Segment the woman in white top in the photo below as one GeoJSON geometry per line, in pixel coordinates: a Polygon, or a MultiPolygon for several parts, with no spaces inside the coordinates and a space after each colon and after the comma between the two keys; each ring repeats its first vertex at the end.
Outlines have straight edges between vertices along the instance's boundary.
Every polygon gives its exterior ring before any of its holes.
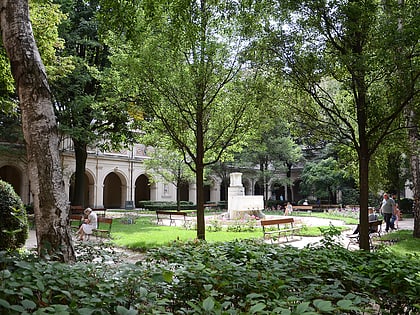
{"type": "Polygon", "coordinates": [[[85,208],[84,212],[88,219],[84,219],[84,222],[80,227],[78,231],[78,240],[83,240],[85,234],[89,234],[88,235],[92,234],[93,229],[97,229],[97,216],[95,212],[93,212],[91,208],[85,208]]]}
{"type": "Polygon", "coordinates": [[[290,215],[292,214],[293,208],[290,202],[288,202],[286,206],[284,215],[286,215],[284,216],[290,215]]]}

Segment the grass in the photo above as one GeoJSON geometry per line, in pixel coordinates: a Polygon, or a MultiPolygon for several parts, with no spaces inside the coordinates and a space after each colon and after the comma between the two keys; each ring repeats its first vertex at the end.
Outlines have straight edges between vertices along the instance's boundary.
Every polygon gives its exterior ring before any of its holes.
{"type": "MultiPolygon", "coordinates": [[[[124,219],[115,219],[112,226],[112,240],[115,245],[132,249],[143,250],[164,246],[176,241],[188,241],[196,239],[196,230],[192,229],[186,229],[182,227],[174,227],[158,225],[155,222],[155,217],[154,212],[142,212],[143,216],[136,217],[135,224],[123,224],[124,219]]],[[[393,254],[400,256],[408,254],[416,254],[420,255],[420,239],[413,239],[411,230],[400,230],[383,236],[383,239],[394,239],[398,240],[390,249],[393,254]]],[[[221,242],[241,239],[262,238],[262,232],[258,227],[254,231],[244,232],[229,232],[225,231],[211,232],[206,230],[206,242],[221,242]]],[[[316,213],[296,212],[292,215],[305,216],[309,216],[321,218],[342,220],[349,224],[357,224],[357,219],[353,218],[347,218],[342,215],[327,213],[316,213]]],[[[305,226],[298,235],[306,237],[316,237],[323,236],[319,228],[327,228],[327,226],[316,227],[312,226],[305,226]]],[[[340,226],[336,228],[342,231],[347,228],[340,226]]],[[[277,213],[266,213],[269,214],[279,214],[277,213]]]]}
{"type": "Polygon", "coordinates": [[[393,240],[397,241],[394,245],[389,247],[390,251],[395,255],[399,256],[403,256],[409,254],[415,254],[420,256],[420,239],[413,238],[413,230],[399,230],[385,235],[380,238],[383,240],[393,240]]]}
{"type": "MultiPolygon", "coordinates": [[[[135,219],[135,224],[125,224],[125,218],[115,219],[112,226],[112,234],[113,242],[118,246],[134,249],[144,250],[170,244],[175,241],[190,241],[196,239],[197,233],[195,229],[188,229],[181,227],[157,225],[155,222],[155,216],[140,216],[135,219]]],[[[262,232],[259,227],[252,231],[240,232],[225,231],[225,230],[214,232],[206,230],[206,242],[222,242],[243,239],[258,238],[262,238],[262,232]]],[[[319,227],[306,226],[297,234],[307,237],[316,237],[322,235],[319,227]]],[[[336,227],[342,231],[346,227],[336,227]]],[[[326,225],[321,228],[327,228],[326,225]]]]}
{"type": "MultiPolygon", "coordinates": [[[[136,219],[134,224],[123,224],[121,219],[114,220],[112,227],[112,233],[113,241],[116,245],[133,249],[144,249],[162,246],[178,240],[184,241],[193,240],[196,238],[197,231],[193,229],[186,229],[183,227],[156,225],[154,216],[141,216],[136,219]]],[[[239,239],[257,238],[262,237],[262,232],[258,229],[252,232],[225,232],[227,231],[210,232],[206,231],[206,240],[209,242],[216,242],[229,241],[239,239]]]]}

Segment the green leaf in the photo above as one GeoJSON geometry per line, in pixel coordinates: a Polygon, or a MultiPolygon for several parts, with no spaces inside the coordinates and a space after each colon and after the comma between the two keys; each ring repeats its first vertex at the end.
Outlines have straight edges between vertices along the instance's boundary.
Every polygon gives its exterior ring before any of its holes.
{"type": "Polygon", "coordinates": [[[206,298],[203,302],[203,308],[205,311],[209,311],[213,310],[214,306],[215,302],[214,304],[214,299],[211,297],[206,298]]]}
{"type": "Polygon", "coordinates": [[[165,271],[162,273],[163,279],[164,281],[168,283],[171,283],[173,279],[173,274],[175,274],[171,271],[165,271]]]}
{"type": "Polygon", "coordinates": [[[135,310],[130,310],[126,308],[123,306],[117,306],[117,314],[120,315],[136,315],[137,313],[137,311],[135,310]]]}
{"type": "Polygon", "coordinates": [[[171,283],[173,279],[173,272],[171,271],[163,271],[160,273],[154,273],[152,276],[153,281],[158,282],[162,282],[171,283]]]}
{"type": "Polygon", "coordinates": [[[11,276],[11,272],[7,269],[3,270],[1,270],[0,273],[0,278],[5,279],[9,278],[11,276]]]}
{"type": "Polygon", "coordinates": [[[80,308],[82,309],[78,309],[78,311],[79,315],[89,315],[93,314],[94,310],[95,311],[94,309],[86,308],[80,308]]]}
{"type": "Polygon", "coordinates": [[[21,303],[23,307],[27,310],[31,310],[35,309],[37,305],[33,301],[25,299],[21,303]]]}
{"type": "Polygon", "coordinates": [[[38,279],[36,283],[37,288],[41,291],[44,291],[45,289],[44,283],[43,283],[41,279],[38,279]]]}
{"type": "Polygon", "coordinates": [[[0,306],[4,308],[9,309],[10,307],[10,306],[9,302],[3,299],[0,299],[0,306]]]}
{"type": "Polygon", "coordinates": [[[21,293],[25,296],[32,297],[33,295],[33,291],[29,288],[25,288],[25,287],[21,289],[21,293]]]}
{"type": "Polygon", "coordinates": [[[20,305],[13,305],[9,308],[20,313],[23,313],[25,311],[23,307],[20,305]]]}
{"type": "Polygon", "coordinates": [[[250,313],[253,314],[257,313],[263,310],[266,306],[264,303],[258,303],[254,305],[250,308],[250,313]]]}
{"type": "Polygon", "coordinates": [[[299,304],[296,308],[296,313],[299,314],[303,314],[307,312],[312,310],[312,308],[308,305],[311,303],[307,302],[303,302],[299,304]]]}
{"type": "Polygon", "coordinates": [[[334,310],[334,307],[332,307],[332,303],[329,301],[322,300],[320,299],[316,299],[318,300],[314,300],[313,304],[314,304],[316,308],[322,312],[330,312],[334,310]]]}
{"type": "Polygon", "coordinates": [[[339,308],[344,310],[348,310],[352,309],[353,303],[351,300],[340,300],[337,302],[337,306],[341,307],[339,308]]]}
{"type": "Polygon", "coordinates": [[[262,298],[263,296],[262,294],[252,293],[251,293],[247,295],[247,299],[255,299],[262,298]]]}

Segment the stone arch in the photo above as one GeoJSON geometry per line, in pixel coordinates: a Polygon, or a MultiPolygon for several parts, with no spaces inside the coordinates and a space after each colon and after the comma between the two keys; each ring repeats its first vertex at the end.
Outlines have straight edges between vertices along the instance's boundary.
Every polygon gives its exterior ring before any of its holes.
{"type": "MultiPolygon", "coordinates": [[[[82,206],[85,208],[89,206],[90,207],[95,207],[94,202],[95,198],[94,193],[95,180],[94,176],[89,169],[86,169],[84,174],[85,182],[84,194],[84,198],[82,206]]],[[[69,200],[73,200],[74,189],[75,181],[74,183],[75,177],[75,173],[73,173],[70,178],[69,187],[69,200]]]]}
{"type": "Polygon", "coordinates": [[[9,165],[5,165],[0,168],[0,179],[11,184],[14,190],[21,198],[23,201],[23,195],[22,197],[23,189],[23,177],[22,172],[18,167],[9,165]]]}
{"type": "Polygon", "coordinates": [[[264,188],[262,184],[261,186],[261,183],[257,181],[256,180],[254,187],[254,195],[264,195],[264,188]]]}
{"type": "Polygon", "coordinates": [[[206,202],[211,201],[211,191],[212,185],[210,183],[206,183],[203,188],[204,192],[204,201],[206,202]]]}
{"type": "Polygon", "coordinates": [[[124,202],[126,195],[124,192],[126,193],[126,178],[120,173],[115,171],[108,174],[105,178],[103,184],[103,204],[105,208],[112,208],[119,209],[124,206],[124,202]]]}
{"type": "Polygon", "coordinates": [[[141,206],[139,205],[141,201],[150,201],[151,199],[151,183],[147,175],[143,174],[139,175],[141,176],[138,176],[135,182],[135,203],[136,207],[137,207],[141,206]]]}
{"type": "Polygon", "coordinates": [[[285,194],[284,186],[279,180],[275,179],[270,182],[271,195],[272,199],[279,200],[283,201],[285,197],[284,198],[285,194]]]}
{"type": "Polygon", "coordinates": [[[180,201],[189,201],[189,186],[190,188],[189,182],[185,181],[179,183],[178,187],[180,195],[180,201]]]}

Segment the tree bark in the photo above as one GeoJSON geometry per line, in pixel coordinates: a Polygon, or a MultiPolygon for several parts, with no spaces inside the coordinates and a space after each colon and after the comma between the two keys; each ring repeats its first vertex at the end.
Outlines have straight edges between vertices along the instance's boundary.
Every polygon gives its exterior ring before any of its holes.
{"type": "Polygon", "coordinates": [[[420,157],[420,135],[418,127],[418,116],[415,111],[408,109],[405,112],[409,133],[409,143],[411,144],[410,165],[412,175],[413,189],[413,200],[414,198],[413,210],[414,220],[413,237],[420,238],[420,157]]]}
{"type": "Polygon", "coordinates": [[[11,69],[16,85],[22,117],[22,126],[27,150],[29,175],[33,197],[38,248],[38,252],[41,257],[49,257],[65,262],[75,262],[75,256],[68,219],[68,206],[64,186],[58,148],[59,140],[57,126],[53,109],[52,98],[46,76],[45,69],[40,57],[33,34],[29,16],[28,0],[1,0],[1,6],[0,19],[3,43],[11,63],[11,69]]]}
{"type": "Polygon", "coordinates": [[[85,207],[86,205],[84,204],[85,198],[84,194],[86,185],[85,180],[85,174],[87,155],[87,144],[83,142],[78,141],[75,139],[73,139],[75,154],[76,161],[75,178],[74,193],[73,197],[71,201],[72,205],[85,207]]]}

